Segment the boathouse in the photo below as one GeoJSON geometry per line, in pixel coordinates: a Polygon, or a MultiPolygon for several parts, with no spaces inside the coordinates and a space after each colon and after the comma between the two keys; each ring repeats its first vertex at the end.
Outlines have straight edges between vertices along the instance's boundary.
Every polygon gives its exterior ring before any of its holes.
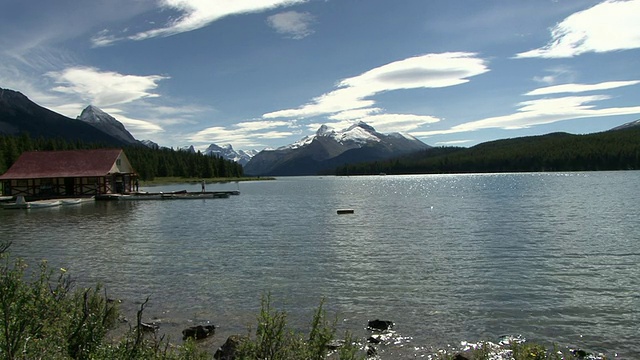
{"type": "Polygon", "coordinates": [[[127,193],[134,191],[137,175],[122,149],[93,149],[91,150],[45,151],[32,151],[23,153],[9,169],[0,178],[2,185],[2,194],[8,196],[21,195],[32,198],[73,197],[91,196],[101,194],[127,193]]]}

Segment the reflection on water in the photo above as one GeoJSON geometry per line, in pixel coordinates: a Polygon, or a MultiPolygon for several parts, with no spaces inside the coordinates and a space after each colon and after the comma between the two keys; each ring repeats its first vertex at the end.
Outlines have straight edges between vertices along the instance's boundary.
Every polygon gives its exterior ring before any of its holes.
{"type": "MultiPolygon", "coordinates": [[[[240,184],[241,195],[223,199],[122,202],[100,202],[50,210],[0,211],[0,235],[13,241],[12,253],[33,260],[48,258],[53,265],[68,268],[81,284],[104,283],[113,297],[123,298],[123,308],[131,310],[149,295],[151,303],[146,315],[162,324],[162,329],[175,339],[188,323],[210,320],[220,327],[215,338],[221,343],[231,333],[245,333],[247,325],[254,323],[261,295],[268,291],[297,327],[305,328],[315,307],[324,296],[329,311],[340,314],[340,325],[364,337],[367,320],[376,318],[394,320],[400,341],[384,348],[383,358],[408,358],[464,341],[493,340],[504,334],[522,334],[525,338],[545,343],[553,342],[634,357],[640,356],[636,341],[640,307],[640,242],[640,194],[637,189],[640,172],[605,173],[457,175],[290,178],[240,184]],[[354,215],[335,215],[338,208],[353,208],[354,215]]],[[[183,184],[153,189],[164,191],[186,189],[198,192],[198,185],[183,184]]],[[[223,184],[220,190],[229,190],[230,184],[223,184]]]]}

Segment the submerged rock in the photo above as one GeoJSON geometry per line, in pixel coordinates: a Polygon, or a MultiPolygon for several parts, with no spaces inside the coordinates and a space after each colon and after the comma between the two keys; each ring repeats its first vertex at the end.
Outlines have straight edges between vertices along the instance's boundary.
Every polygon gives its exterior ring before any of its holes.
{"type": "Polygon", "coordinates": [[[466,356],[459,353],[457,353],[453,358],[453,360],[469,360],[471,359],[466,356]]]}
{"type": "Polygon", "coordinates": [[[154,332],[158,330],[159,329],[159,325],[152,323],[148,323],[140,322],[139,325],[140,329],[145,332],[154,332]]]}
{"type": "Polygon", "coordinates": [[[183,336],[183,340],[190,338],[197,340],[203,339],[209,337],[215,333],[215,325],[196,325],[198,326],[193,326],[183,330],[182,332],[183,336]]]}

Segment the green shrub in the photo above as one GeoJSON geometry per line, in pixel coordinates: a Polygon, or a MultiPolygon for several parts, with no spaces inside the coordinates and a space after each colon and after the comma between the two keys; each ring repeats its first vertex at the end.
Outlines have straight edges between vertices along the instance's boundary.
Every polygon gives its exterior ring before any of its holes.
{"type": "MultiPolygon", "coordinates": [[[[274,309],[271,304],[271,296],[262,296],[261,309],[258,320],[255,336],[251,337],[251,329],[246,340],[242,342],[236,353],[237,360],[246,360],[262,359],[277,360],[299,359],[320,360],[326,359],[331,351],[329,344],[334,340],[336,330],[336,322],[329,322],[326,317],[326,313],[323,308],[323,300],[319,305],[312,319],[308,336],[288,328],[286,320],[287,316],[286,312],[274,309]]],[[[346,360],[364,359],[364,356],[360,355],[359,349],[348,332],[336,353],[337,359],[346,360]]]]}
{"type": "MultiPolygon", "coordinates": [[[[72,291],[72,282],[66,270],[53,271],[49,269],[46,260],[42,262],[36,270],[29,273],[27,264],[21,258],[11,262],[7,250],[10,244],[4,242],[0,247],[0,317],[2,324],[0,331],[0,358],[9,360],[20,359],[144,359],[191,360],[204,359],[206,354],[189,341],[181,346],[171,346],[168,341],[143,335],[140,325],[133,328],[120,340],[113,342],[107,338],[108,331],[115,326],[118,316],[118,311],[114,303],[109,302],[105,291],[100,286],[72,291]]],[[[146,301],[138,312],[138,325],[139,325],[146,301]]]]}

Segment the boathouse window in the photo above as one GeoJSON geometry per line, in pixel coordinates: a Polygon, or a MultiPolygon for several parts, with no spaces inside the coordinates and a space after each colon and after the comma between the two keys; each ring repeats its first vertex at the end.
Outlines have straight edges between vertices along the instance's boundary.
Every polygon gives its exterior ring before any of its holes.
{"type": "Polygon", "coordinates": [[[82,184],[88,184],[93,185],[98,183],[98,178],[96,177],[90,177],[86,178],[82,178],[82,184]]]}
{"type": "Polygon", "coordinates": [[[121,166],[121,159],[118,158],[116,161],[116,165],[119,166],[121,166]]]}
{"type": "Polygon", "coordinates": [[[41,179],[39,187],[39,193],[42,195],[49,195],[53,193],[53,179],[41,179]]]}
{"type": "Polygon", "coordinates": [[[24,187],[28,186],[28,180],[17,180],[15,185],[13,186],[20,187],[24,187]]]}

